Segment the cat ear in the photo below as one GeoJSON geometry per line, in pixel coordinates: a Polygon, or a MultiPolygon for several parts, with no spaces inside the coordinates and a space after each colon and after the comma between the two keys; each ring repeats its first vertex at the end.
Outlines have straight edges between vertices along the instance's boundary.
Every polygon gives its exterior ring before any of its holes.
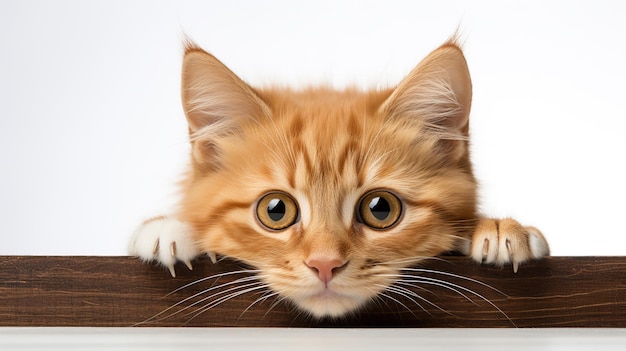
{"type": "Polygon", "coordinates": [[[182,98],[183,106],[187,119],[193,148],[192,153],[196,165],[203,165],[203,168],[214,168],[219,166],[219,148],[216,142],[218,138],[237,133],[243,121],[255,119],[268,114],[269,109],[251,88],[216,58],[190,42],[186,42],[182,71],[182,98]]]}
{"type": "Polygon", "coordinates": [[[437,133],[440,138],[446,140],[462,140],[468,137],[469,116],[472,96],[472,86],[469,71],[463,53],[457,44],[452,39],[428,55],[398,86],[382,106],[386,114],[391,117],[408,119],[424,127],[429,131],[437,133]]]}
{"type": "Polygon", "coordinates": [[[235,124],[242,119],[256,118],[267,112],[267,107],[251,88],[216,58],[195,45],[191,43],[186,43],[182,72],[182,97],[183,105],[189,124],[190,132],[195,133],[204,128],[209,127],[217,123],[222,124],[235,124]]]}

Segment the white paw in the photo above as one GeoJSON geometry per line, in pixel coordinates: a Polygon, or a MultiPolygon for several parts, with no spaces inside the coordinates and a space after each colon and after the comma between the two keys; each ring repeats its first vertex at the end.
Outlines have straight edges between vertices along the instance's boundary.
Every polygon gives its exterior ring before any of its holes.
{"type": "Polygon", "coordinates": [[[470,255],[476,262],[500,265],[508,263],[512,263],[514,272],[518,272],[519,264],[532,259],[539,259],[549,255],[549,247],[545,238],[539,230],[533,227],[524,227],[516,221],[512,219],[506,219],[498,220],[486,218],[481,219],[473,235],[470,251],[470,255]]]}
{"type": "Polygon", "coordinates": [[[168,268],[173,277],[175,277],[175,271],[174,266],[177,261],[182,261],[191,270],[192,268],[191,261],[200,254],[193,240],[191,229],[187,224],[170,217],[161,216],[144,222],[134,233],[129,243],[128,251],[130,255],[137,256],[143,260],[148,261],[157,261],[168,268]]]}

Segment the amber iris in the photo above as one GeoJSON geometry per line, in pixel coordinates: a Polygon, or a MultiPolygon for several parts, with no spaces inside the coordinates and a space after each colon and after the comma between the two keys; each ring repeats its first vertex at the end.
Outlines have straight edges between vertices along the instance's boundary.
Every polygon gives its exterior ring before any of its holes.
{"type": "Polygon", "coordinates": [[[402,205],[397,196],[390,192],[385,190],[375,190],[363,196],[359,202],[357,214],[357,220],[374,229],[382,230],[390,228],[396,224],[400,218],[402,213],[402,205]]]}
{"type": "Polygon", "coordinates": [[[298,207],[294,199],[284,192],[272,192],[261,197],[257,203],[256,213],[259,222],[269,230],[278,231],[285,229],[297,222],[298,216],[298,207]]]}

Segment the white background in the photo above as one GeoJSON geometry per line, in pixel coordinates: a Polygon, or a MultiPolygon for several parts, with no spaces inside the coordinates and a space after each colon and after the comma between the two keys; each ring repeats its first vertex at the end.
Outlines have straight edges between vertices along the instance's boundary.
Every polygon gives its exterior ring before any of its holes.
{"type": "Polygon", "coordinates": [[[490,351],[494,350],[521,351],[589,351],[621,351],[626,340],[626,331],[622,329],[595,329],[591,328],[577,329],[562,328],[554,329],[483,329],[381,328],[376,329],[324,328],[138,328],[21,328],[0,328],[0,347],[4,350],[28,351],[32,350],[61,351],[80,349],[97,350],[149,350],[153,351],[190,350],[232,350],[279,351],[283,350],[316,351],[343,351],[352,349],[363,351],[439,350],[490,351]]]}
{"type": "Polygon", "coordinates": [[[181,39],[184,32],[253,85],[276,83],[300,86],[324,82],[339,86],[387,86],[398,82],[421,59],[460,27],[475,88],[471,125],[474,164],[482,187],[482,208],[487,215],[511,216],[540,228],[551,242],[554,255],[626,255],[626,231],[623,224],[626,194],[624,162],[626,117],[626,26],[624,5],[614,1],[309,1],[16,1],[0,0],[0,254],[91,255],[124,255],[130,234],[144,218],[168,211],[175,203],[176,183],[187,162],[187,131],[179,94],[181,39]]]}

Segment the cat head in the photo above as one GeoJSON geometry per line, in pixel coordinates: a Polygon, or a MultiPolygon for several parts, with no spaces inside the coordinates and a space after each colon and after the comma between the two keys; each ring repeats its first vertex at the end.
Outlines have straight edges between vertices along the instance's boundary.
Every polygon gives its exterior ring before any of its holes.
{"type": "Polygon", "coordinates": [[[186,46],[182,75],[182,100],[188,122],[192,148],[190,169],[184,185],[179,217],[193,226],[200,248],[241,260],[259,269],[259,277],[276,292],[315,316],[341,316],[365,304],[396,281],[401,269],[455,248],[466,239],[475,219],[476,187],[469,160],[468,129],[472,90],[468,69],[462,52],[454,42],[448,42],[431,53],[396,88],[366,91],[314,88],[298,91],[278,88],[256,89],[245,83],[213,56],[191,43],[186,46]]]}

